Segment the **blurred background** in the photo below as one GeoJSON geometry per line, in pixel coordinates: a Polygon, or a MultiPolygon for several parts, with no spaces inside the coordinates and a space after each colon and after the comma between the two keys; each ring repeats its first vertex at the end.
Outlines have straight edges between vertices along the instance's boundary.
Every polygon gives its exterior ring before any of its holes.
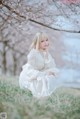
{"type": "Polygon", "coordinates": [[[79,48],[80,42],[80,1],[75,1],[75,0],[68,2],[70,1],[64,0],[44,0],[46,1],[40,0],[22,0],[24,1],[18,0],[5,0],[1,0],[0,5],[0,53],[0,73],[3,74],[5,73],[9,75],[19,75],[23,65],[27,62],[27,55],[29,52],[29,47],[32,41],[35,34],[40,31],[43,31],[47,33],[51,42],[51,53],[54,58],[56,63],[58,67],[63,67],[71,69],[78,71],[80,70],[80,46],[79,48]]]}

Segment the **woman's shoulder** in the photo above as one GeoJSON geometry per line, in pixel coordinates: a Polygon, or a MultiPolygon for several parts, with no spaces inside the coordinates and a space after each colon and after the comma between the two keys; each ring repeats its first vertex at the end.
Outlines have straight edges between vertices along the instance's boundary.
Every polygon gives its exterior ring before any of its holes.
{"type": "Polygon", "coordinates": [[[35,49],[31,49],[31,50],[28,55],[28,57],[33,57],[38,55],[39,51],[35,49]]]}
{"type": "Polygon", "coordinates": [[[35,49],[31,49],[30,53],[28,54],[34,54],[34,55],[39,53],[39,51],[35,49]]]}
{"type": "Polygon", "coordinates": [[[33,48],[33,50],[32,48],[30,52],[36,53],[40,52],[39,51],[33,48]]]}

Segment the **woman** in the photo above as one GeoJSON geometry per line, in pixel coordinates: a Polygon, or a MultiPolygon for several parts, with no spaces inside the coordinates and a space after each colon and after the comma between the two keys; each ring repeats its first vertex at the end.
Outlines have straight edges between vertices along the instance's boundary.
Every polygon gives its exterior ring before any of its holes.
{"type": "Polygon", "coordinates": [[[20,75],[19,82],[21,88],[26,88],[30,90],[34,96],[38,97],[42,97],[50,95],[56,88],[56,86],[54,86],[55,80],[57,80],[58,72],[59,72],[57,68],[56,67],[54,60],[50,54],[48,50],[49,48],[49,41],[48,36],[44,33],[37,33],[31,45],[31,50],[29,54],[28,53],[27,62],[23,67],[23,69],[20,75]]]}

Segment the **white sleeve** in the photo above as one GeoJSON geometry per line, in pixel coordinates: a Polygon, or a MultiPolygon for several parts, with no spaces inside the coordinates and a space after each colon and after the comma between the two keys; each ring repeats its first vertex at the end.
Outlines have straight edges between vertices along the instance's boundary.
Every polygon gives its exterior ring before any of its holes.
{"type": "Polygon", "coordinates": [[[31,51],[28,56],[27,59],[27,64],[23,67],[26,68],[27,68],[27,76],[29,77],[29,81],[36,80],[38,76],[43,76],[45,73],[38,70],[36,63],[37,62],[36,59],[37,53],[36,52],[38,51],[32,52],[34,51],[31,51]]]}

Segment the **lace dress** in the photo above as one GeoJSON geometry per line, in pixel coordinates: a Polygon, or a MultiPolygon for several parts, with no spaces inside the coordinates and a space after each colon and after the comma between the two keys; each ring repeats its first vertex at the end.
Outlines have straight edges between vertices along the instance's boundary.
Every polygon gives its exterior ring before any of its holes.
{"type": "Polygon", "coordinates": [[[48,56],[46,59],[45,54],[46,56],[45,52],[41,51],[38,51],[34,49],[32,49],[29,54],[28,56],[28,60],[26,64],[22,67],[22,72],[20,73],[19,82],[21,88],[26,88],[30,90],[34,96],[38,97],[42,97],[47,96],[53,93],[54,90],[58,87],[59,87],[60,84],[58,83],[57,82],[58,79],[57,78],[59,71],[56,67],[54,60],[50,54],[48,52],[48,56]],[[49,72],[52,72],[56,75],[49,75],[49,72]]]}

